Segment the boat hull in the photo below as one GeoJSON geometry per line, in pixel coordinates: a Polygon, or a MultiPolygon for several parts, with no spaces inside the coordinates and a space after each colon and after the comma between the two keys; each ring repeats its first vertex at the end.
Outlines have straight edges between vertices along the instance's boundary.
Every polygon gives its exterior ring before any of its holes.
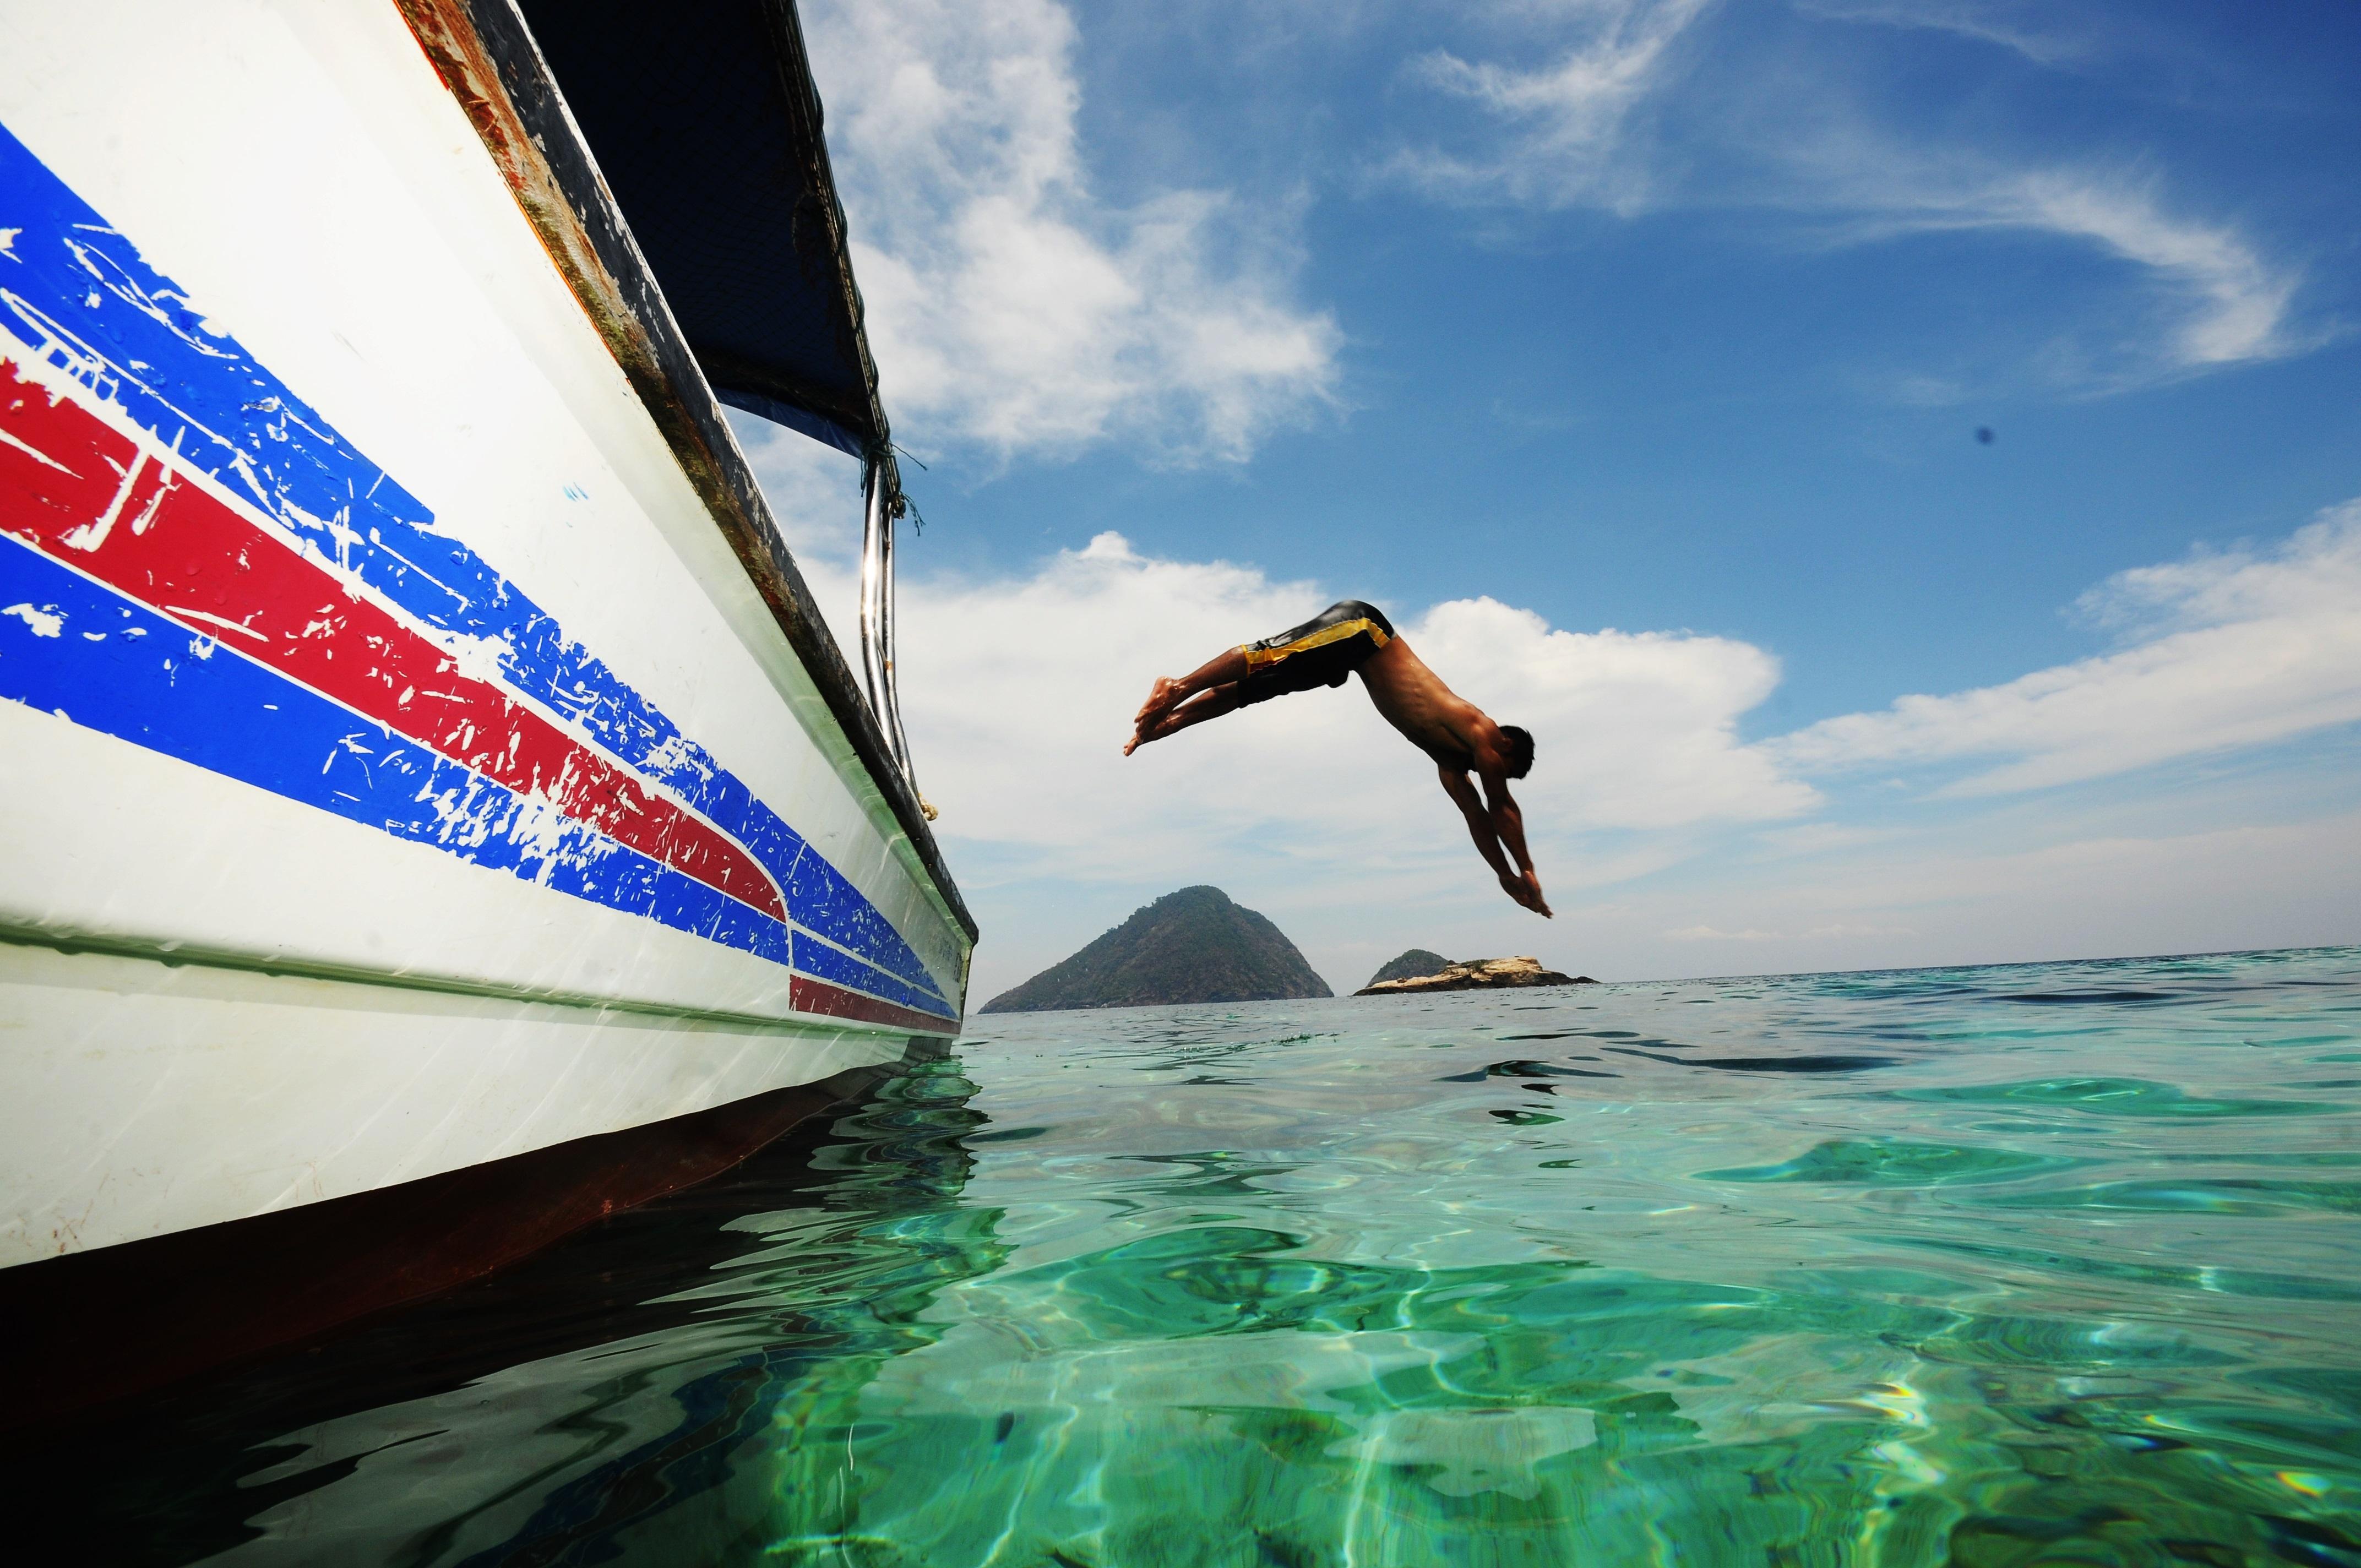
{"type": "MultiPolygon", "coordinates": [[[[357,1261],[303,1298],[344,1312],[496,1262],[584,1209],[650,1196],[805,1103],[958,1031],[974,929],[793,570],[767,513],[691,360],[624,363],[614,313],[564,258],[539,170],[488,145],[481,98],[463,103],[395,5],[27,4],[0,12],[0,1273],[18,1298],[63,1289],[73,1256],[122,1248],[107,1269],[154,1269],[160,1238],[353,1234],[357,1261]],[[445,1209],[518,1185],[469,1177],[540,1157],[566,1177],[516,1219],[425,1226],[499,1241],[406,1265],[366,1233],[428,1190],[445,1209]],[[661,1178],[613,1139],[681,1126],[729,1129],[661,1178]]],[[[634,342],[668,342],[660,291],[645,286],[634,342]]]]}

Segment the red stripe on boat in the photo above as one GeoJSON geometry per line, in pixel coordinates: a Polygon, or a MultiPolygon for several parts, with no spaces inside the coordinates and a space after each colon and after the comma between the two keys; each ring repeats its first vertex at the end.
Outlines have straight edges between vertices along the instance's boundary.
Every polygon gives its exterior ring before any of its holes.
{"type": "Polygon", "coordinates": [[[630,774],[489,683],[460,674],[454,655],[357,592],[324,567],[146,452],[71,398],[56,398],[19,371],[0,388],[0,530],[215,641],[521,794],[547,800],[566,816],[781,921],[787,917],[780,890],[748,853],[709,824],[650,792],[630,774]]]}
{"type": "Polygon", "coordinates": [[[790,1005],[796,1011],[862,1022],[876,1023],[936,1035],[957,1035],[959,1021],[903,1007],[796,973],[790,981],[790,1005]]]}

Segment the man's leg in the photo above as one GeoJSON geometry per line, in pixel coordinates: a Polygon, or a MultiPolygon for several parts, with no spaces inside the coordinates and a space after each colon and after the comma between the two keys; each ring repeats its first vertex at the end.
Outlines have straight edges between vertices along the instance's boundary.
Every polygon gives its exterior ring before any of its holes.
{"type": "Polygon", "coordinates": [[[1248,671],[1243,651],[1235,647],[1227,649],[1185,677],[1176,679],[1166,677],[1158,679],[1135,719],[1142,727],[1202,692],[1239,682],[1248,671]]]}
{"type": "Polygon", "coordinates": [[[1162,739],[1189,727],[1235,710],[1239,705],[1239,688],[1234,682],[1200,692],[1190,700],[1153,717],[1143,717],[1133,736],[1123,749],[1126,757],[1140,745],[1162,739]]]}

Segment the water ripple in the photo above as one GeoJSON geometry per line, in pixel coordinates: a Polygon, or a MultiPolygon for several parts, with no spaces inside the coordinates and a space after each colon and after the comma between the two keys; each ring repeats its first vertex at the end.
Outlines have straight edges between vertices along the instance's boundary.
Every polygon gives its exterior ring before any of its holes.
{"type": "Polygon", "coordinates": [[[1484,1563],[2361,1564],[2361,1113],[2334,1095],[2361,1057],[2361,950],[2318,951],[1007,1017],[800,1151],[614,1224],[533,1265],[566,1280],[627,1278],[629,1301],[588,1322],[537,1296],[508,1318],[494,1364],[386,1391],[429,1331],[461,1334],[453,1306],[281,1367],[252,1369],[148,1415],[143,1466],[112,1503],[156,1562],[767,1563],[961,1568],[1484,1563]]]}

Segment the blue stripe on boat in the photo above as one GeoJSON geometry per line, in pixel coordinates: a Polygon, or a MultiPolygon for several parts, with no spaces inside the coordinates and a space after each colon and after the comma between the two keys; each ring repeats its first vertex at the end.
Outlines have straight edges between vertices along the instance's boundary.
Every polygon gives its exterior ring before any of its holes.
{"type": "Polygon", "coordinates": [[[453,852],[469,861],[754,954],[829,982],[939,1016],[949,1015],[941,1001],[833,948],[646,856],[569,820],[551,827],[546,813],[501,786],[229,650],[29,549],[0,548],[0,600],[32,610],[0,617],[0,688],[16,700],[401,839],[453,852]]]}

